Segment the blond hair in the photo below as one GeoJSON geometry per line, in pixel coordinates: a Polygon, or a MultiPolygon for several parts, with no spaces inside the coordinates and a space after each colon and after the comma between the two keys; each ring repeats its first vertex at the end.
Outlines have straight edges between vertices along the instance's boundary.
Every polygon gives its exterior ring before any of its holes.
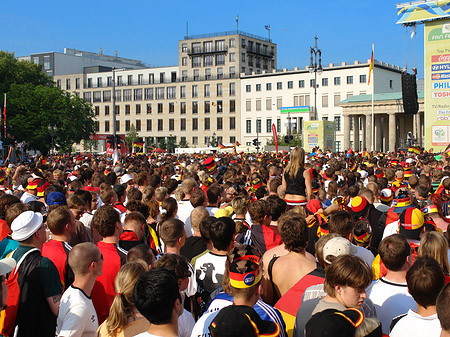
{"type": "Polygon", "coordinates": [[[438,232],[425,232],[420,241],[418,252],[418,256],[428,257],[433,258],[438,262],[442,269],[445,275],[450,275],[450,270],[448,258],[448,243],[444,236],[438,232]]]}
{"type": "Polygon", "coordinates": [[[293,178],[297,176],[298,171],[300,168],[304,168],[305,160],[305,153],[304,149],[300,147],[296,147],[291,153],[288,165],[286,167],[286,173],[288,173],[291,178],[293,178]]]}

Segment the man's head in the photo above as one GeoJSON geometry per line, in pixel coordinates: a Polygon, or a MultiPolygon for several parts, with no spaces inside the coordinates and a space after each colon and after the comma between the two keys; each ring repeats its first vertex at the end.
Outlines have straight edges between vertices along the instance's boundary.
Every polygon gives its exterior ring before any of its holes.
{"type": "Polygon", "coordinates": [[[308,229],[307,224],[305,218],[293,212],[289,212],[284,214],[279,218],[278,222],[278,226],[280,233],[282,239],[284,243],[287,250],[299,253],[304,251],[307,245],[308,239],[308,229]]]}
{"type": "Polygon", "coordinates": [[[443,272],[437,261],[432,258],[424,257],[418,257],[407,273],[406,278],[409,292],[417,304],[425,308],[436,305],[436,300],[441,290],[445,284],[445,280],[443,272]]]}
{"type": "Polygon", "coordinates": [[[168,253],[161,256],[155,264],[155,268],[164,267],[173,270],[177,276],[179,288],[180,291],[184,291],[187,287],[189,282],[189,278],[191,274],[189,269],[188,260],[184,257],[180,255],[168,253]]]}
{"type": "Polygon", "coordinates": [[[409,267],[411,255],[411,248],[407,240],[403,235],[399,234],[395,234],[389,236],[382,240],[379,247],[378,251],[380,255],[381,260],[388,270],[397,271],[401,270],[407,262],[409,267]]]}
{"type": "Polygon", "coordinates": [[[233,208],[235,214],[239,215],[243,215],[246,213],[247,209],[247,205],[246,201],[244,197],[237,196],[232,200],[231,204],[233,208]]]}
{"type": "Polygon", "coordinates": [[[447,333],[440,336],[446,336],[450,335],[450,304],[449,306],[450,300],[450,284],[447,284],[442,290],[439,294],[436,301],[436,305],[437,315],[439,319],[443,332],[447,333]]]}
{"type": "Polygon", "coordinates": [[[75,217],[66,206],[62,206],[54,209],[50,212],[47,218],[47,225],[51,232],[55,235],[62,235],[65,233],[71,234],[76,232],[75,217]]]}
{"type": "Polygon", "coordinates": [[[17,241],[33,245],[39,247],[46,241],[46,236],[45,227],[46,227],[43,223],[43,217],[41,213],[30,211],[25,211],[16,217],[13,221],[11,225],[12,234],[12,238],[17,241]]]}
{"type": "Polygon", "coordinates": [[[267,198],[267,202],[271,205],[271,217],[272,221],[278,221],[279,217],[284,213],[285,213],[287,205],[286,201],[285,201],[276,195],[272,195],[267,198]]]}
{"type": "MultiPolygon", "coordinates": [[[[194,232],[200,232],[200,223],[209,216],[209,213],[204,206],[198,206],[193,209],[190,214],[191,226],[194,232]]],[[[200,191],[203,193],[202,189],[200,191]]]]}
{"type": "Polygon", "coordinates": [[[106,237],[111,237],[115,235],[119,236],[121,234],[122,230],[119,213],[110,205],[103,205],[96,211],[93,217],[91,226],[99,233],[101,237],[105,238],[106,237]]]}
{"type": "Polygon", "coordinates": [[[181,298],[178,285],[178,280],[176,274],[172,270],[165,268],[154,268],[144,274],[135,285],[133,295],[136,307],[139,311],[151,324],[158,325],[168,324],[174,321],[177,325],[177,319],[182,311],[181,298]]]}
{"type": "Polygon", "coordinates": [[[140,244],[135,246],[128,251],[127,258],[126,257],[127,262],[134,262],[138,260],[142,260],[143,261],[148,265],[148,269],[151,269],[154,265],[155,261],[155,257],[153,253],[151,248],[148,245],[144,244],[140,244]]]}
{"type": "Polygon", "coordinates": [[[219,217],[216,221],[212,222],[209,231],[210,238],[214,248],[221,251],[228,251],[230,247],[234,240],[235,230],[235,222],[231,218],[227,217],[219,217]]]}
{"type": "Polygon", "coordinates": [[[248,207],[248,211],[251,217],[253,223],[262,224],[269,224],[271,219],[270,215],[271,213],[271,207],[269,203],[267,201],[263,200],[258,200],[250,203],[249,203],[248,207]]]}
{"type": "Polygon", "coordinates": [[[360,308],[364,300],[367,296],[365,290],[372,282],[372,272],[365,262],[358,257],[351,255],[340,255],[333,261],[331,265],[327,267],[324,283],[324,289],[328,296],[336,299],[347,308],[360,308]]]}
{"type": "Polygon", "coordinates": [[[69,258],[68,259],[69,265],[74,273],[75,278],[86,275],[90,273],[96,277],[102,274],[103,261],[103,257],[98,247],[94,244],[90,242],[85,242],[77,244],[73,247],[69,254],[69,258]]]}
{"type": "Polygon", "coordinates": [[[165,221],[161,225],[160,232],[160,236],[166,246],[170,247],[174,247],[178,246],[181,248],[185,244],[186,235],[184,227],[184,223],[180,220],[176,219],[170,219],[165,221]]]}
{"type": "Polygon", "coordinates": [[[190,196],[190,201],[191,205],[195,208],[199,206],[205,206],[206,204],[206,196],[203,190],[201,189],[194,189],[190,196]]]}
{"type": "Polygon", "coordinates": [[[211,205],[218,205],[216,204],[220,203],[221,189],[219,184],[213,184],[207,188],[207,194],[208,204],[211,205]]]}
{"type": "Polygon", "coordinates": [[[185,195],[189,195],[197,188],[197,184],[195,180],[192,178],[186,178],[188,179],[184,179],[181,185],[181,188],[185,195]]]}
{"type": "Polygon", "coordinates": [[[349,212],[345,211],[340,211],[333,213],[328,224],[330,233],[336,233],[345,238],[349,238],[351,233],[353,232],[353,219],[349,212]]]}
{"type": "Polygon", "coordinates": [[[124,222],[124,229],[133,231],[136,235],[138,239],[139,240],[143,240],[142,239],[144,235],[145,234],[144,229],[146,225],[146,220],[144,216],[139,212],[131,212],[126,215],[124,222]]]}

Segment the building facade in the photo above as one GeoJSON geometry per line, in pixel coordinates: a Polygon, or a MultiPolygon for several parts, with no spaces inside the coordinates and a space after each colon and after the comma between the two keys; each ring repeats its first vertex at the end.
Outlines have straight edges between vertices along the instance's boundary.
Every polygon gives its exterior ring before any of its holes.
{"type": "Polygon", "coordinates": [[[323,68],[323,72],[317,75],[317,83],[315,83],[315,74],[309,72],[308,68],[289,70],[276,70],[271,72],[267,71],[261,74],[254,73],[241,78],[241,133],[240,140],[243,145],[251,145],[253,139],[258,138],[262,146],[272,141],[272,125],[274,123],[278,134],[287,135],[290,126],[292,133],[301,132],[303,121],[319,119],[335,121],[335,150],[340,151],[349,147],[363,148],[363,135],[367,126],[367,120],[356,118],[352,119],[350,115],[344,120],[343,109],[340,102],[353,96],[371,94],[373,83],[375,93],[392,93],[401,91],[401,68],[381,62],[374,61],[374,80],[368,85],[369,61],[362,62],[357,61],[350,63],[330,64],[323,68]],[[303,106],[304,112],[293,113],[289,115],[282,113],[282,108],[303,106]]]}

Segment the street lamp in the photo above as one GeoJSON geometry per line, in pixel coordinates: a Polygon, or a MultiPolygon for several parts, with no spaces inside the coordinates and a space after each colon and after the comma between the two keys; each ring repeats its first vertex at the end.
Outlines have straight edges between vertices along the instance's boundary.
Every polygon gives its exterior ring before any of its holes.
{"type": "Polygon", "coordinates": [[[116,138],[116,106],[115,79],[115,72],[117,71],[121,71],[125,70],[125,68],[121,68],[117,69],[114,67],[112,69],[112,101],[113,109],[112,107],[113,117],[113,135],[115,140],[116,138]]]}
{"type": "Polygon", "coordinates": [[[51,142],[51,153],[54,154],[54,137],[56,133],[57,129],[57,127],[53,125],[48,125],[48,130],[50,134],[52,139],[51,142]]]}
{"type": "Polygon", "coordinates": [[[318,88],[317,79],[317,74],[322,74],[323,70],[321,63],[321,50],[318,48],[317,43],[318,37],[316,36],[313,38],[315,39],[315,43],[314,48],[310,46],[310,64],[308,68],[309,72],[312,73],[314,72],[314,120],[317,120],[317,86],[318,88]]]}

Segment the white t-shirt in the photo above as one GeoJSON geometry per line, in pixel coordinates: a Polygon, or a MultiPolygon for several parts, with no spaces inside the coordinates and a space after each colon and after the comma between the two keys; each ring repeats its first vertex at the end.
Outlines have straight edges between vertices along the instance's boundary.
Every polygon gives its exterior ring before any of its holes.
{"type": "Polygon", "coordinates": [[[215,206],[208,206],[207,205],[206,210],[209,212],[210,216],[214,216],[215,213],[219,208],[215,206]]]}
{"type": "Polygon", "coordinates": [[[178,321],[179,332],[179,337],[190,337],[195,324],[195,321],[191,313],[189,312],[185,309],[183,309],[183,313],[179,316],[178,321]]]}
{"type": "Polygon", "coordinates": [[[417,308],[415,301],[409,293],[406,282],[402,283],[397,283],[381,278],[381,279],[374,281],[367,290],[367,297],[372,300],[376,309],[378,319],[382,324],[383,333],[389,334],[390,326],[392,319],[398,316],[406,313],[411,309],[416,310],[417,308]]]}
{"type": "Polygon", "coordinates": [[[80,289],[70,286],[64,293],[60,301],[59,311],[57,319],[56,336],[72,337],[76,336],[89,337],[94,336],[98,328],[98,320],[96,312],[91,299],[80,289]]]}
{"type": "Polygon", "coordinates": [[[210,336],[209,327],[209,326],[212,322],[218,313],[220,311],[212,311],[214,312],[209,312],[202,315],[195,324],[191,334],[191,337],[201,337],[210,336]]]}
{"type": "Polygon", "coordinates": [[[386,226],[383,233],[383,239],[391,235],[400,233],[399,232],[399,222],[398,220],[386,225],[386,226]]]}
{"type": "Polygon", "coordinates": [[[365,262],[367,263],[370,268],[375,258],[375,256],[369,250],[363,247],[359,246],[355,246],[357,249],[357,251],[355,255],[359,257],[365,262]]]}
{"type": "Polygon", "coordinates": [[[185,229],[187,237],[189,237],[193,235],[192,227],[191,226],[190,215],[192,211],[194,208],[191,203],[190,200],[180,200],[178,203],[178,208],[176,217],[180,220],[185,224],[185,229]]]}
{"type": "Polygon", "coordinates": [[[39,198],[36,196],[27,192],[24,192],[20,199],[21,202],[25,204],[26,204],[33,201],[37,201],[39,198]]]}
{"type": "Polygon", "coordinates": [[[439,337],[441,333],[441,326],[438,318],[436,314],[426,317],[421,316],[417,313],[412,310],[409,310],[406,316],[403,317],[396,323],[389,336],[392,337],[439,337]]]}
{"type": "Polygon", "coordinates": [[[222,286],[222,282],[225,269],[226,255],[218,255],[211,252],[208,252],[197,259],[195,263],[195,275],[198,287],[210,293],[216,289],[222,286]]]}

